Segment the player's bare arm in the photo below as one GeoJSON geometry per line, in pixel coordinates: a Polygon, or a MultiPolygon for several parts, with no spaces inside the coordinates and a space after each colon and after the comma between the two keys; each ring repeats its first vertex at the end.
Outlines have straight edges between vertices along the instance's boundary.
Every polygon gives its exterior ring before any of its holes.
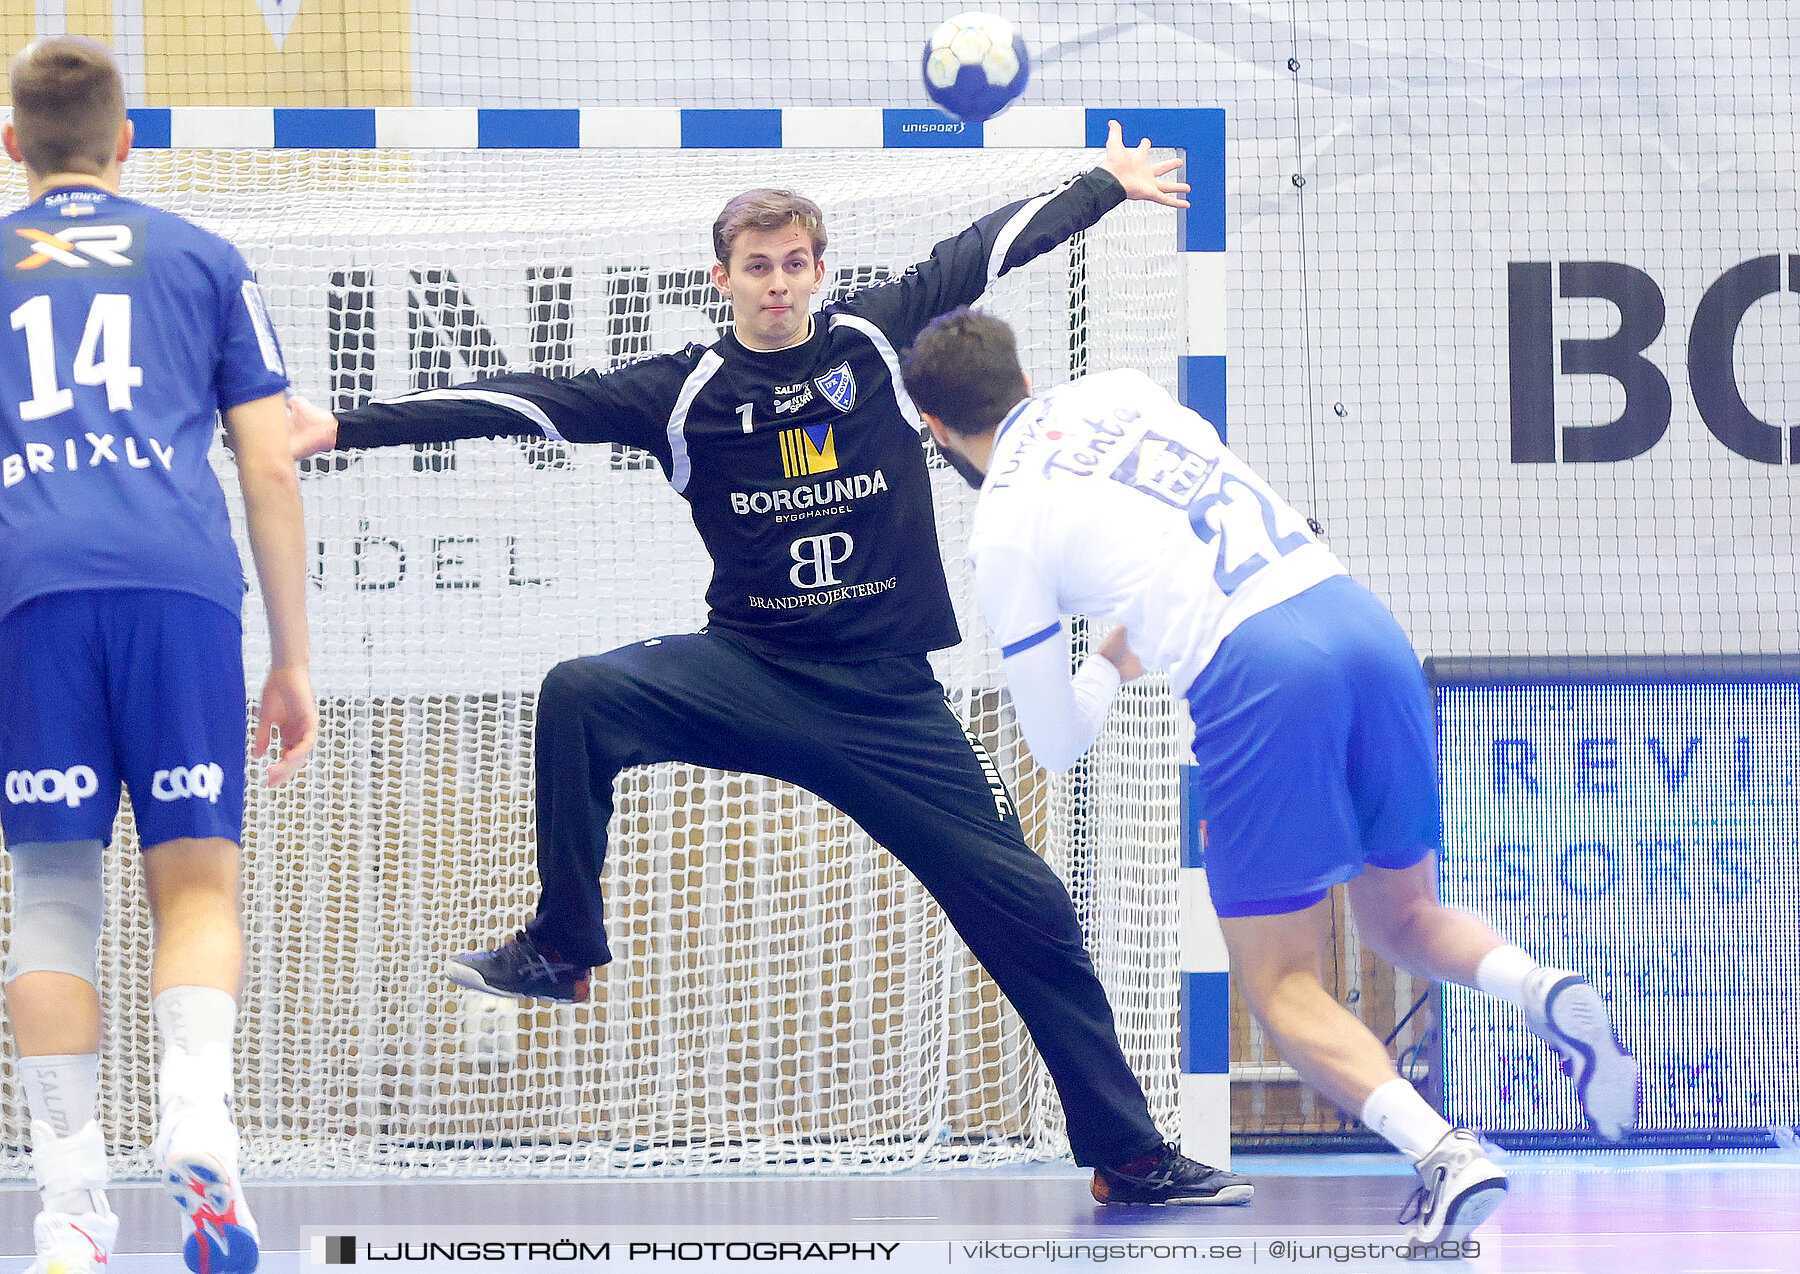
{"type": "MultiPolygon", "coordinates": [[[[305,596],[307,561],[299,485],[291,450],[289,418],[282,395],[277,394],[235,406],[224,413],[238,468],[252,550],[266,609],[271,643],[271,663],[259,708],[254,755],[266,755],[276,728],[281,734],[281,758],[269,768],[268,786],[278,786],[300,770],[317,736],[318,716],[309,676],[310,647],[306,623],[305,596]]],[[[335,436],[335,419],[314,407],[328,421],[335,436]]]]}
{"type": "Polygon", "coordinates": [[[1176,158],[1155,163],[1150,157],[1151,143],[1147,137],[1135,147],[1125,147],[1120,121],[1109,121],[1106,157],[1101,166],[1121,183],[1128,199],[1147,200],[1178,208],[1189,208],[1189,202],[1180,196],[1192,189],[1186,182],[1167,179],[1167,175],[1182,167],[1184,162],[1176,158]]]}

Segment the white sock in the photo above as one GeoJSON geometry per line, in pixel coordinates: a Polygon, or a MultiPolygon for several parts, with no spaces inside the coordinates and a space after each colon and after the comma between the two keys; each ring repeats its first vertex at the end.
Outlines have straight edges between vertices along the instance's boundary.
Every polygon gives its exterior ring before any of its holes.
{"type": "Polygon", "coordinates": [[[163,1042],[163,1057],[159,1075],[159,1102],[165,1116],[179,1108],[209,1110],[230,1102],[233,1076],[232,1051],[236,1001],[224,991],[209,987],[181,986],[164,991],[153,1000],[153,1011],[163,1042]]]}
{"type": "Polygon", "coordinates": [[[1363,1123],[1394,1146],[1415,1164],[1451,1130],[1451,1126],[1422,1098],[1407,1080],[1397,1077],[1377,1087],[1365,1101],[1361,1114],[1363,1123]]]}
{"type": "Polygon", "coordinates": [[[1476,986],[1482,992],[1497,997],[1521,1011],[1525,1009],[1525,989],[1527,978],[1541,966],[1536,960],[1521,948],[1511,945],[1501,945],[1488,953],[1481,961],[1476,969],[1476,986]]]}
{"type": "Polygon", "coordinates": [[[220,1044],[228,1051],[232,1047],[237,1001],[223,990],[200,986],[177,986],[161,992],[153,1001],[153,1013],[164,1044],[197,1055],[209,1044],[220,1044]]]}
{"type": "Polygon", "coordinates": [[[79,1130],[96,1117],[99,1058],[97,1054],[25,1056],[18,1061],[31,1119],[49,1124],[58,1137],[66,1137],[79,1130]]]}

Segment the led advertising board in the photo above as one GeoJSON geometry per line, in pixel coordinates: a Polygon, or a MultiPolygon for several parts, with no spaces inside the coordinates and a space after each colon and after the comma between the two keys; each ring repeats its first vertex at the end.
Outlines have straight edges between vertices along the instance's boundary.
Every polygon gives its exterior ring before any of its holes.
{"type": "MultiPolygon", "coordinates": [[[[1800,702],[1800,661],[1635,660],[1429,661],[1437,701],[1445,799],[1444,900],[1478,913],[1541,961],[1580,970],[1609,1002],[1621,1037],[1642,1063],[1642,1131],[1648,1138],[1759,1132],[1800,1123],[1800,702]]],[[[1478,992],[1447,985],[1442,995],[1442,1095],[1446,1117],[1489,1131],[1579,1134],[1586,1129],[1557,1055],[1527,1031],[1514,1010],[1478,992]]]]}

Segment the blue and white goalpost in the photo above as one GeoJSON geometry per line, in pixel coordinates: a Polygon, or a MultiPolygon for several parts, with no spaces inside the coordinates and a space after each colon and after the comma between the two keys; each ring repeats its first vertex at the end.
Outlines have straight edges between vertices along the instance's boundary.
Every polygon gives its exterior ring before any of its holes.
{"type": "MultiPolygon", "coordinates": [[[[274,1171],[379,1171],[399,1153],[418,1171],[468,1166],[470,1138],[510,1171],[869,1170],[951,1153],[990,1163],[1054,1147],[1054,1101],[1041,1086],[994,1080],[975,1119],[960,1078],[923,1083],[925,1115],[890,1118],[895,1059],[943,1052],[951,1016],[969,1016],[956,1045],[980,1057],[1006,1027],[951,966],[942,929],[873,847],[756,777],[655,780],[620,799],[646,840],[613,856],[617,889],[645,902],[619,918],[612,992],[640,1018],[598,1007],[458,1019],[436,974],[443,956],[520,917],[469,905],[470,880],[508,907],[530,902],[529,706],[543,672],[562,659],[701,624],[706,564],[677,501],[631,456],[571,457],[505,442],[346,457],[306,492],[314,548],[315,678],[330,726],[300,787],[253,803],[246,841],[307,839],[308,854],[251,864],[245,914],[266,961],[244,1034],[272,1051],[246,1073],[246,1155],[274,1171]],[[779,951],[729,942],[694,972],[663,941],[671,906],[694,933],[726,920],[757,936],[770,906],[817,909],[819,934],[779,951]],[[821,859],[820,877],[777,905],[735,883],[743,860],[779,858],[796,822],[816,828],[852,868],[821,859]],[[265,1081],[319,1092],[317,1127],[256,1087],[265,1081]],[[669,844],[695,844],[680,811],[708,820],[701,870],[670,858],[669,844]],[[877,877],[904,909],[886,919],[848,884],[877,877]],[[605,565],[580,572],[543,544],[594,544],[605,565]],[[686,1092],[716,1081],[745,1097],[746,1112],[686,1092]],[[314,1002],[295,1003],[320,966],[343,972],[314,1002]],[[395,750],[380,742],[401,716],[422,735],[395,750]],[[878,990],[846,1002],[843,982],[868,973],[878,990]],[[688,1002],[673,989],[682,975],[715,989],[688,1002]],[[907,996],[878,989],[900,957],[907,996]],[[793,1049],[839,1059],[794,1072],[793,1049]],[[357,986],[391,988],[365,1003],[357,986]]],[[[1041,363],[1068,355],[1076,322],[1114,326],[1086,346],[1088,370],[1128,361],[1176,386],[1180,400],[1226,432],[1225,115],[1217,109],[1016,108],[981,126],[918,109],[133,109],[140,159],[127,169],[127,189],[226,232],[263,276],[299,391],[337,404],[509,368],[605,367],[665,340],[710,339],[704,237],[720,182],[817,181],[835,234],[827,265],[872,260],[903,269],[933,218],[971,217],[896,169],[879,195],[858,196],[859,166],[913,154],[943,181],[979,180],[963,203],[1045,189],[1105,144],[1108,123],[1184,155],[1191,208],[1175,214],[1170,254],[1164,210],[1133,203],[1092,229],[1065,294],[1038,275],[1001,280],[991,297],[1035,333],[1041,363]],[[1156,317],[1144,321],[1119,308],[1145,256],[1156,255],[1156,317]],[[640,186],[684,219],[679,236],[659,235],[640,186]]],[[[1223,1166],[1230,1146],[1228,969],[1186,789],[1187,740],[1163,717],[1129,726],[1130,775],[1108,790],[1110,860],[1138,873],[1117,896],[1143,927],[1094,919],[1100,972],[1128,967],[1114,996],[1128,1050],[1143,1066],[1179,1054],[1179,1082],[1152,1075],[1153,1106],[1190,1156],[1223,1166]]],[[[940,676],[988,715],[978,729],[1003,742],[997,656],[971,640],[940,676]]],[[[1046,808],[1046,781],[1013,752],[999,758],[1023,803],[1046,808]]],[[[960,559],[947,474],[938,498],[953,586],[960,559]]],[[[259,608],[246,607],[247,643],[255,660],[259,608]]],[[[981,631],[972,604],[960,599],[965,633],[981,631]]]]}

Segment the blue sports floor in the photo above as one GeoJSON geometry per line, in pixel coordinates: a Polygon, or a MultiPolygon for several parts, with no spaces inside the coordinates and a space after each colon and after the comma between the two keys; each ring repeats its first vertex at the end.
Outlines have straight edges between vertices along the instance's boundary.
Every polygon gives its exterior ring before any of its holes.
{"type": "MultiPolygon", "coordinates": [[[[1458,1261],[1409,1260],[1395,1252],[1402,1231],[1393,1219],[1417,1180],[1394,1156],[1237,1156],[1233,1166],[1257,1180],[1258,1197],[1247,1209],[1100,1208],[1086,1194],[1086,1174],[1066,1165],[848,1178],[733,1178],[630,1180],[289,1182],[251,1187],[266,1250],[260,1269],[283,1273],[324,1269],[324,1236],[354,1237],[358,1264],[393,1270],[607,1269],[825,1269],[1070,1271],[1104,1266],[1129,1270],[1409,1270],[1437,1263],[1468,1271],[1742,1274],[1800,1271],[1800,1155],[1791,1152],[1515,1154],[1505,1157],[1512,1184],[1506,1204],[1475,1236],[1480,1250],[1458,1261]]],[[[113,1274],[176,1274],[186,1268],[175,1252],[176,1210],[149,1184],[115,1186],[111,1196],[123,1225],[113,1274]]],[[[0,1271],[26,1266],[36,1192],[17,1184],[0,1188],[0,1254],[17,1259],[0,1271]]]]}

